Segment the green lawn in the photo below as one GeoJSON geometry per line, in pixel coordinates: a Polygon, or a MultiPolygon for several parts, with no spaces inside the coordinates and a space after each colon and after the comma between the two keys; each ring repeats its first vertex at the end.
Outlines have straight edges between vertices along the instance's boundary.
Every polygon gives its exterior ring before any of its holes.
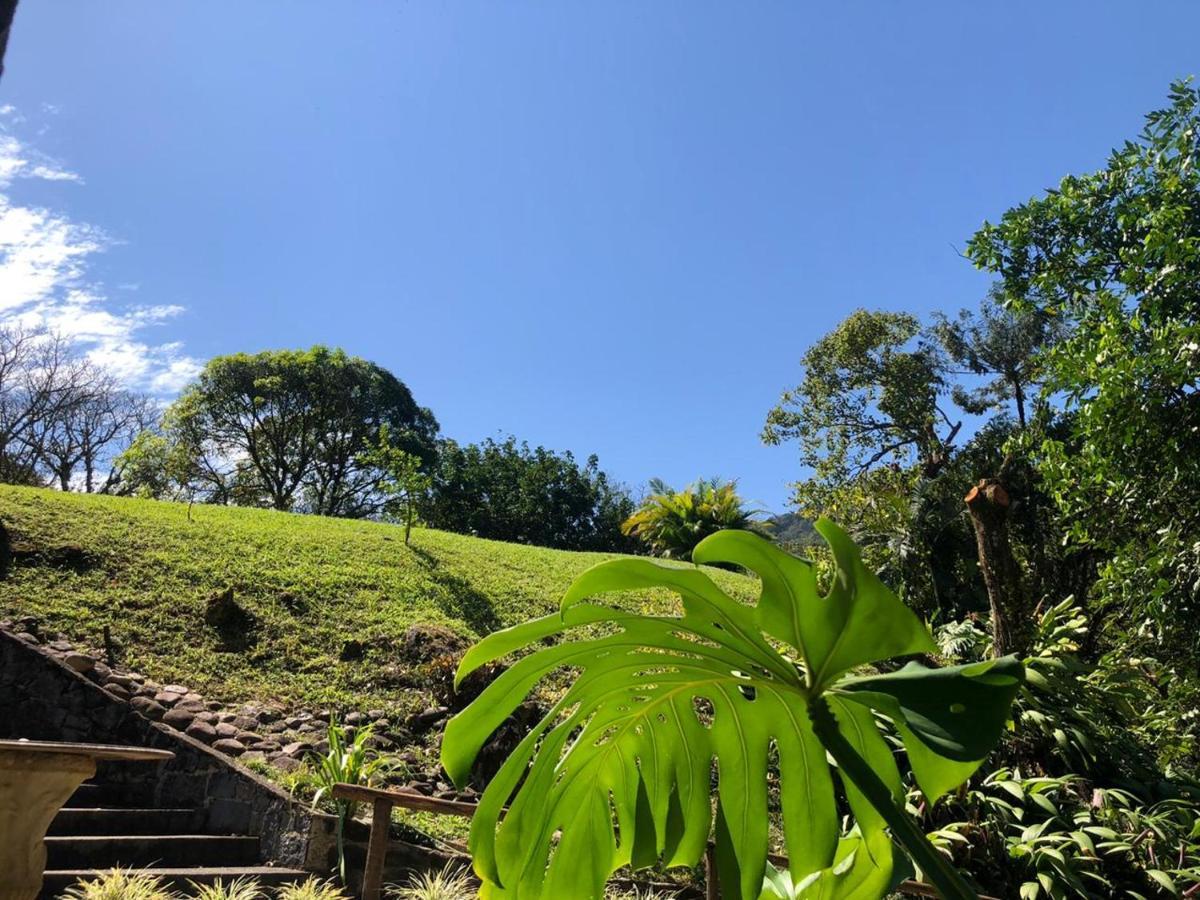
{"type": "MultiPolygon", "coordinates": [[[[16,548],[42,552],[13,566],[0,585],[0,617],[33,614],[78,642],[99,645],[103,626],[109,625],[128,665],[161,682],[180,682],[222,701],[279,700],[311,706],[410,708],[425,701],[380,674],[396,668],[395,650],[388,645],[414,623],[441,623],[471,637],[551,610],[572,578],[607,555],[559,551],[491,541],[419,528],[406,548],[401,527],[378,523],[321,518],[259,510],[193,506],[191,522],[184,504],[64,493],[0,485],[0,515],[16,548]],[[234,647],[203,619],[207,599],[228,587],[258,622],[244,646],[234,647]],[[343,662],[338,659],[345,641],[363,640],[369,648],[364,660],[343,662]],[[54,561],[54,551],[66,547],[82,550],[84,564],[72,566],[54,561]]],[[[735,595],[749,600],[755,585],[745,577],[717,571],[713,576],[735,595]]],[[[659,606],[671,601],[664,595],[648,595],[624,601],[659,606]]]]}

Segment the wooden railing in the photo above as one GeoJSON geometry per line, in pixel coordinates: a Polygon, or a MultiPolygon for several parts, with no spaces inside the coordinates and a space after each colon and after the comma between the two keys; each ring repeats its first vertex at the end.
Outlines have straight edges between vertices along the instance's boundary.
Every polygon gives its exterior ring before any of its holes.
{"type": "MultiPolygon", "coordinates": [[[[372,820],[363,880],[362,900],[379,900],[382,886],[382,876],[389,836],[391,813],[394,807],[417,811],[456,816],[470,819],[477,808],[476,804],[430,797],[415,791],[395,789],[382,789],[339,783],[333,787],[333,796],[338,799],[369,804],[372,808],[372,820]]],[[[705,860],[706,878],[706,897],[710,900],[718,900],[714,855],[710,844],[705,860]]],[[[934,888],[924,883],[909,880],[901,883],[897,890],[908,895],[935,898],[939,896],[934,888]]],[[[768,856],[772,863],[779,866],[787,866],[787,858],[772,854],[768,856]]],[[[998,900],[982,894],[978,900],[998,900]]]]}

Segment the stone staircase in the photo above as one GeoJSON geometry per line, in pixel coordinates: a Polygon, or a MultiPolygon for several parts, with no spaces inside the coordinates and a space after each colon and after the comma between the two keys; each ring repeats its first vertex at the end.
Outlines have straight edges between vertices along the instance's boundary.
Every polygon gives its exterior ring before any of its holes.
{"type": "Polygon", "coordinates": [[[80,787],[52,822],[46,838],[47,869],[41,898],[55,898],[78,880],[115,867],[148,869],[173,888],[186,889],[189,883],[210,884],[219,878],[227,882],[242,876],[255,878],[265,886],[272,887],[306,880],[310,874],[301,870],[264,864],[259,838],[248,834],[208,834],[204,827],[205,815],[198,809],[156,807],[145,793],[131,789],[130,785],[109,783],[101,777],[80,787]]]}

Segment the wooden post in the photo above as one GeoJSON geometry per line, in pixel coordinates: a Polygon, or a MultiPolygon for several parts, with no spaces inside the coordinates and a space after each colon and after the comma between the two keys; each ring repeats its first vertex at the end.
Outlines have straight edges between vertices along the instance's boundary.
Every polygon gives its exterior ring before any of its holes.
{"type": "Polygon", "coordinates": [[[388,798],[378,797],[373,802],[373,814],[367,854],[364,870],[362,896],[363,900],[379,900],[382,882],[383,870],[389,838],[392,803],[388,798]]]}

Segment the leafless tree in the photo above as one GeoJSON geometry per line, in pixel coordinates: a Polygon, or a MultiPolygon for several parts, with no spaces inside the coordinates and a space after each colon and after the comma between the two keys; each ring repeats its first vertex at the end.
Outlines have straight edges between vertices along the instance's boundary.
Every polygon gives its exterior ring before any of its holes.
{"type": "Polygon", "coordinates": [[[38,439],[40,463],[63,491],[73,489],[77,477],[82,477],[78,486],[88,493],[106,491],[115,476],[112,462],[138,432],[152,423],[156,413],[153,403],[148,398],[125,390],[113,376],[92,365],[87,365],[78,374],[73,402],[63,404],[57,415],[47,419],[38,439]],[[103,481],[98,480],[103,468],[109,469],[103,481]]]}
{"type": "Polygon", "coordinates": [[[125,390],[111,374],[80,355],[64,337],[43,330],[3,324],[0,328],[0,480],[28,484],[52,483],[66,491],[78,486],[89,492],[104,489],[112,479],[111,463],[133,436],[154,419],[156,412],[150,400],[125,390]],[[106,479],[100,482],[100,472],[106,465],[111,468],[106,479]]]}
{"type": "Polygon", "coordinates": [[[79,400],[81,386],[88,376],[86,363],[79,359],[65,339],[41,329],[30,329],[19,326],[0,326],[0,478],[9,482],[37,483],[43,436],[49,422],[79,400]]]}

